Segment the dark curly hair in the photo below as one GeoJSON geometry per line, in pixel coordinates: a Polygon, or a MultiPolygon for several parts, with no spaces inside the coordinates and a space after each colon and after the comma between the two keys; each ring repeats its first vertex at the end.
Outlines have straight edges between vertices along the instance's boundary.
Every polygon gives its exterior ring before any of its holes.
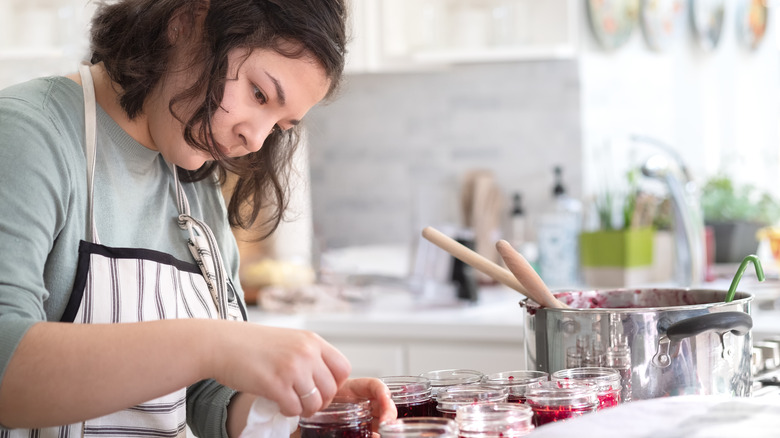
{"type": "Polygon", "coordinates": [[[211,120],[222,100],[228,67],[228,53],[235,48],[256,49],[272,49],[289,58],[314,57],[323,68],[331,84],[326,97],[331,97],[340,84],[345,61],[347,6],[343,0],[120,0],[101,4],[92,20],[91,35],[91,63],[103,62],[110,79],[121,87],[120,104],[131,119],[142,113],[146,98],[170,68],[171,42],[168,29],[172,19],[179,14],[193,24],[198,12],[206,11],[197,59],[193,59],[193,66],[200,74],[193,86],[173,98],[169,105],[171,113],[183,123],[185,141],[194,148],[207,151],[215,158],[196,171],[179,170],[183,181],[192,182],[202,180],[214,174],[224,183],[229,172],[237,176],[228,207],[229,222],[233,227],[251,228],[263,210],[266,218],[261,224],[266,232],[261,238],[270,235],[281,221],[288,202],[291,159],[300,139],[297,127],[284,131],[276,130],[268,136],[260,150],[238,158],[226,158],[214,145],[211,120]],[[174,110],[175,103],[194,103],[196,99],[203,99],[193,114],[185,121],[174,110]]]}

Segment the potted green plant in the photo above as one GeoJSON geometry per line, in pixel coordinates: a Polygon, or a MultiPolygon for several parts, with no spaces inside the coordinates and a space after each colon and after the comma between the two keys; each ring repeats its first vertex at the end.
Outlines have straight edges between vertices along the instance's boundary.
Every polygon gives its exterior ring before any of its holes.
{"type": "Polygon", "coordinates": [[[655,198],[641,191],[638,186],[638,173],[635,169],[627,174],[628,189],[622,193],[607,190],[597,198],[595,203],[599,219],[598,229],[584,232],[580,236],[580,258],[584,280],[589,286],[608,287],[621,287],[650,281],[652,273],[654,236],[655,232],[653,224],[657,202],[655,198]]]}
{"type": "Polygon", "coordinates": [[[728,177],[721,173],[707,180],[702,187],[700,200],[705,224],[713,229],[715,242],[715,263],[740,263],[745,256],[755,253],[758,247],[757,232],[760,228],[774,224],[780,217],[780,204],[768,193],[750,184],[737,185],[728,177]]]}

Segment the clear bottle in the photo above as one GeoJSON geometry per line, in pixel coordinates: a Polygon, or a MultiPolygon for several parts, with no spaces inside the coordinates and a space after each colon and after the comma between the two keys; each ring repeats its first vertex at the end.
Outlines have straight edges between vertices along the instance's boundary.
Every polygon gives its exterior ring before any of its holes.
{"type": "Polygon", "coordinates": [[[299,419],[300,438],[372,438],[371,422],[372,418],[369,400],[364,398],[337,396],[326,408],[308,417],[303,417],[299,419]]]}
{"type": "Polygon", "coordinates": [[[508,371],[490,374],[483,377],[482,383],[485,385],[507,388],[508,392],[507,402],[525,403],[525,394],[530,387],[542,385],[540,383],[549,380],[549,374],[543,371],[527,370],[520,370],[518,371],[508,371]]]}
{"type": "Polygon", "coordinates": [[[615,369],[604,367],[583,367],[579,368],[564,369],[554,372],[551,376],[551,380],[563,386],[571,385],[573,383],[590,386],[597,390],[597,396],[599,400],[599,409],[617,406],[621,401],[621,396],[622,386],[620,373],[615,369]]]}
{"type": "Polygon", "coordinates": [[[429,379],[421,376],[388,376],[380,378],[388,387],[398,412],[398,418],[417,417],[426,417],[435,416],[436,403],[431,394],[431,383],[429,379]]]}
{"type": "Polygon", "coordinates": [[[437,415],[442,417],[454,419],[456,417],[457,409],[462,406],[483,404],[490,403],[503,403],[507,402],[508,390],[505,388],[490,386],[483,384],[472,384],[470,385],[462,385],[450,386],[441,390],[437,395],[437,415]]]}
{"type": "Polygon", "coordinates": [[[577,384],[561,387],[555,382],[543,382],[542,386],[531,388],[526,394],[526,404],[534,411],[534,425],[539,426],[554,422],[562,421],[596,411],[599,405],[596,388],[577,384]]]}
{"type": "Polygon", "coordinates": [[[522,203],[522,198],[520,193],[514,193],[512,201],[512,209],[510,213],[510,238],[509,242],[517,251],[521,251],[523,245],[525,241],[525,212],[522,203]]]}
{"type": "Polygon", "coordinates": [[[533,422],[533,412],[530,407],[514,403],[497,403],[493,404],[468,405],[458,408],[456,415],[456,421],[459,431],[460,438],[514,438],[527,436],[534,429],[533,422]]]}
{"type": "Polygon", "coordinates": [[[410,418],[399,418],[383,422],[380,424],[378,432],[382,438],[458,438],[457,426],[454,420],[448,418],[434,417],[412,417],[410,418]]]}

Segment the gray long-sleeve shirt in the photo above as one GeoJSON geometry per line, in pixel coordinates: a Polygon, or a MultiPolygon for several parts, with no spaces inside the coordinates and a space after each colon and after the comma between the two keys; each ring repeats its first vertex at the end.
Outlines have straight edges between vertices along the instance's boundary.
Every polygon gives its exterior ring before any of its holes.
{"type": "MultiPolygon", "coordinates": [[[[87,197],[83,94],[79,85],[63,76],[32,80],[0,91],[0,380],[22,336],[38,321],[59,321],[66,307],[75,278],[79,241],[85,239],[87,226],[87,197]]],[[[146,248],[166,252],[181,260],[194,263],[186,243],[187,233],[178,227],[174,179],[162,156],[135,141],[98,106],[97,153],[94,190],[95,220],[100,242],[106,246],[146,248]]],[[[233,283],[241,294],[238,278],[238,249],[226,219],[226,210],[219,186],[209,180],[184,185],[193,217],[203,219],[214,231],[233,283]]],[[[226,407],[234,391],[208,379],[188,389],[188,420],[193,431],[200,436],[225,436],[226,407]]]]}

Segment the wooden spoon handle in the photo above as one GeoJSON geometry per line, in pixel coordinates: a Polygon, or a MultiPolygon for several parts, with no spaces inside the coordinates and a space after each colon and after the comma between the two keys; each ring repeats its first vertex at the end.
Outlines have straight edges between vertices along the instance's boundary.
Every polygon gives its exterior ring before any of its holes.
{"type": "Polygon", "coordinates": [[[427,227],[422,230],[422,236],[442,249],[463,262],[484,273],[499,282],[507,286],[536,301],[535,297],[529,295],[527,290],[511,272],[451,238],[436,229],[432,227],[427,227]]]}
{"type": "Polygon", "coordinates": [[[496,243],[496,248],[509,269],[525,288],[532,293],[534,300],[544,307],[559,308],[569,308],[566,304],[558,300],[552,293],[528,261],[505,240],[501,240],[496,243]]]}

